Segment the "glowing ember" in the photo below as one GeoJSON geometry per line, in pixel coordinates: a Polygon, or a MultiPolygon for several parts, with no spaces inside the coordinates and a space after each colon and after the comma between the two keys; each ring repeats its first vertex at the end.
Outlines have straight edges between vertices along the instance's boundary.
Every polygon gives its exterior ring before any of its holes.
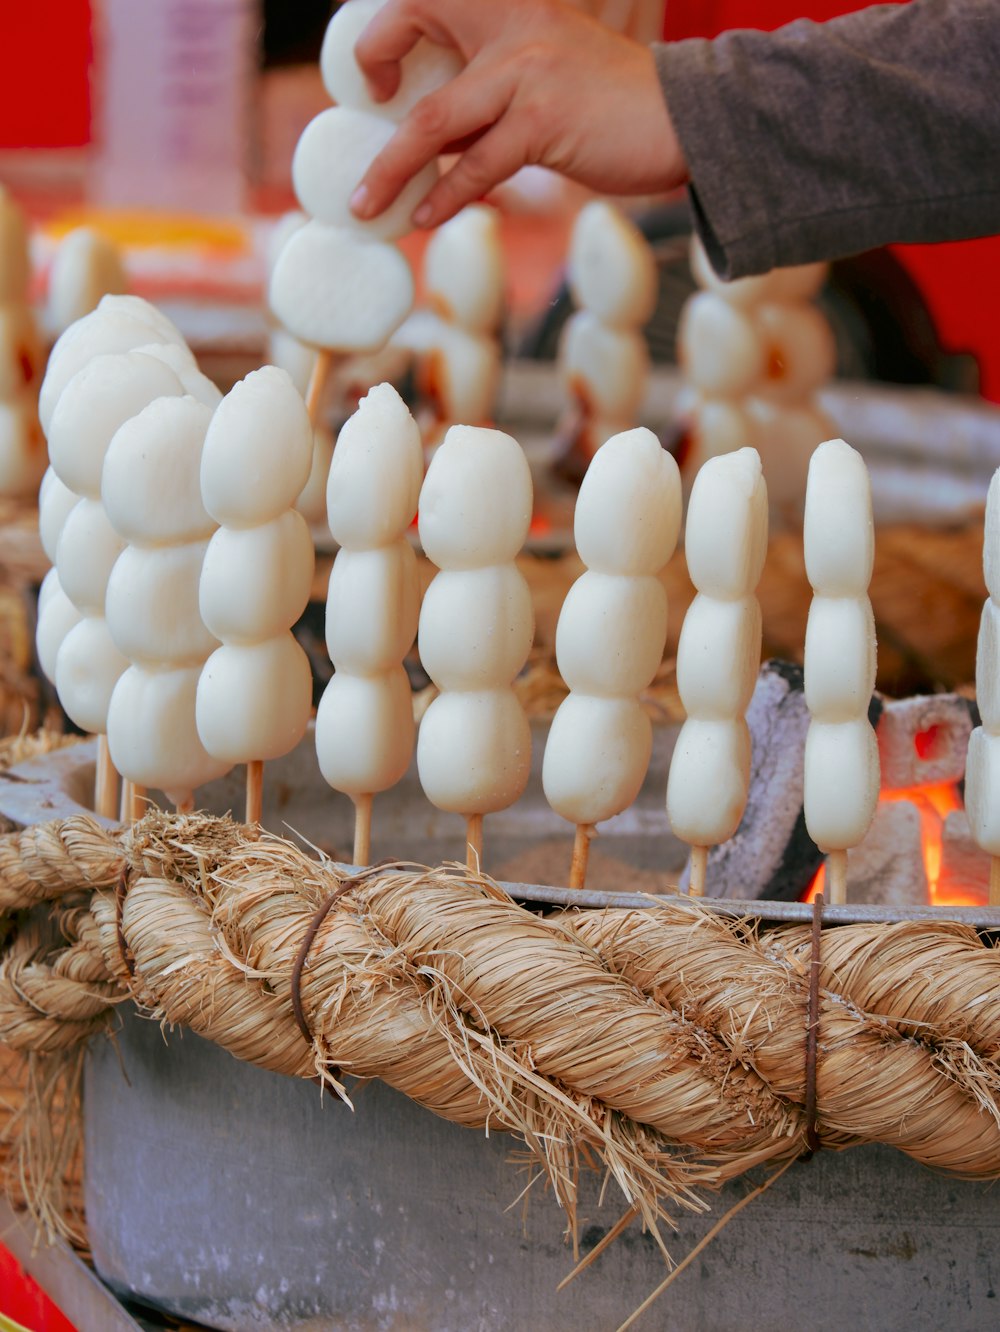
{"type": "MultiPolygon", "coordinates": [[[[929,889],[929,900],[932,905],[941,906],[949,905],[966,906],[981,905],[982,899],[941,881],[942,852],[944,824],[948,814],[964,808],[957,787],[951,782],[882,791],[879,802],[907,801],[917,809],[920,820],[922,852],[929,889]]],[[[819,891],[825,891],[825,864],[817,872],[802,899],[811,903],[819,891]]]]}

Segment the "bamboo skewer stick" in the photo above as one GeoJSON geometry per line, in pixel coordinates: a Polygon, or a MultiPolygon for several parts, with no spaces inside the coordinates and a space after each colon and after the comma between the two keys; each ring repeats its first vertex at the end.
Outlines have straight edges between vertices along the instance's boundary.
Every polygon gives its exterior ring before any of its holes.
{"type": "Polygon", "coordinates": [[[989,906],[1000,906],[1000,857],[995,856],[991,858],[989,892],[989,906]]]}
{"type": "Polygon", "coordinates": [[[590,842],[594,834],[594,826],[590,824],[578,824],[576,828],[569,879],[569,885],[571,889],[580,889],[584,888],[589,858],[590,842]]]}
{"type": "Polygon", "coordinates": [[[117,774],[111,759],[107,735],[102,733],[98,738],[98,748],[95,781],[95,810],[98,815],[112,819],[118,814],[117,787],[117,774]]]}
{"type": "Polygon", "coordinates": [[[703,897],[706,884],[708,847],[692,845],[690,855],[690,872],[688,892],[690,896],[703,897]]]}
{"type": "Polygon", "coordinates": [[[366,866],[370,863],[371,827],[373,794],[363,794],[355,797],[355,824],[353,858],[353,863],[358,866],[366,866]]]}
{"type": "Polygon", "coordinates": [[[826,888],[826,900],[831,904],[842,905],[847,903],[847,888],[848,854],[846,850],[838,850],[829,853],[827,859],[826,888]]]}
{"type": "Polygon", "coordinates": [[[263,783],[263,760],[250,760],[246,766],[246,803],[245,822],[252,827],[260,824],[262,817],[263,783]]]}
{"type": "Polygon", "coordinates": [[[134,785],[129,779],[123,779],[121,789],[121,794],[119,810],[119,816],[120,822],[125,823],[132,821],[132,809],[134,785]]]}
{"type": "Polygon", "coordinates": [[[147,788],[137,783],[130,783],[131,788],[128,821],[134,823],[143,817],[147,804],[147,788]]]}
{"type": "Polygon", "coordinates": [[[307,388],[305,400],[310,423],[315,427],[318,421],[324,391],[336,359],[335,352],[322,347],[318,352],[307,388]]]}
{"type": "Polygon", "coordinates": [[[483,841],[483,814],[472,814],[467,816],[466,853],[466,863],[469,869],[477,871],[481,868],[483,841]]]}

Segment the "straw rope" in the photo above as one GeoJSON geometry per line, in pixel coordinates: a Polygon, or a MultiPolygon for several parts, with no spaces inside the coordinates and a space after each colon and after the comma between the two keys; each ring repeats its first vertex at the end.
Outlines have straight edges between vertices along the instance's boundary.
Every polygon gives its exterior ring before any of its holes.
{"type": "MultiPolygon", "coordinates": [[[[569,911],[542,918],[516,905],[493,882],[458,867],[430,870],[399,865],[371,870],[346,884],[335,866],[225,820],[153,812],[132,830],[112,835],[84,817],[25,831],[0,840],[0,930],[9,932],[0,960],[0,1040],[27,1051],[69,1051],[106,1024],[115,1004],[129,997],[162,1022],[184,1024],[240,1058],[289,1075],[322,1078],[347,1100],[346,1077],[379,1077],[433,1111],[465,1126],[506,1128],[526,1141],[572,1220],[579,1160],[603,1163],[650,1227],[674,1207],[701,1208],[701,1192],[761,1162],[784,1163],[805,1149],[805,1060],[810,930],[798,926],[765,932],[717,917],[701,904],[672,901],[649,911],[569,911]]],[[[960,924],[925,922],[823,931],[816,1075],[818,1134],[826,1148],[881,1140],[938,1169],[978,1180],[1000,1176],[1000,953],[960,924]]]]}

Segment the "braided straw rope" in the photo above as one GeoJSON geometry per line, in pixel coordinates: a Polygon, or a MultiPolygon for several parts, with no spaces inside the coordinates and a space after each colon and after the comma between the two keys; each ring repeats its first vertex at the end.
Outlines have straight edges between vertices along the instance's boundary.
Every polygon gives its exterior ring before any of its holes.
{"type": "MultiPolygon", "coordinates": [[[[495,884],[460,868],[379,867],[346,882],[338,870],[275,838],[258,838],[226,819],[153,813],[129,831],[114,836],[83,817],[14,834],[0,842],[0,929],[14,927],[0,959],[0,1041],[35,1051],[66,1051],[106,1025],[115,1004],[128,997],[165,1023],[182,1023],[242,1059],[297,1077],[320,1077],[347,1099],[344,1077],[379,1077],[431,1110],[465,1126],[509,1129],[528,1143],[572,1220],[578,1161],[601,1161],[651,1227],[674,1206],[702,1208],[700,1193],[761,1162],[786,1163],[804,1150],[810,930],[792,926],[767,932],[722,919],[697,902],[668,902],[654,910],[569,911],[542,918],[514,904],[495,884]]],[[[824,1147],[883,1141],[932,1166],[973,1180],[1000,1177],[1000,954],[967,926],[934,922],[842,927],[824,932],[818,1013],[817,1130],[824,1147]]]]}

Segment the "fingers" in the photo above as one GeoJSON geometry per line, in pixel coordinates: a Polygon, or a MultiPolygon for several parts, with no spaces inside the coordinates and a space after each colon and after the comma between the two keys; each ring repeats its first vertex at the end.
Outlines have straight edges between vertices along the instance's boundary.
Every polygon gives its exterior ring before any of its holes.
{"type": "Polygon", "coordinates": [[[452,82],[419,102],[381,153],[374,159],[350,201],[351,209],[361,220],[377,216],[395,199],[405,184],[449,145],[477,135],[497,121],[505,110],[512,92],[508,79],[478,79],[474,66],[470,66],[452,82]]]}
{"type": "Polygon", "coordinates": [[[376,101],[387,101],[398,89],[401,75],[400,62],[413,48],[424,33],[418,16],[402,4],[390,3],[376,14],[357,41],[354,48],[355,58],[370,87],[376,101]]]}
{"type": "Polygon", "coordinates": [[[478,200],[528,162],[526,139],[509,122],[509,116],[485,133],[461,155],[457,163],[440,179],[414,213],[413,222],[421,228],[433,228],[448,220],[466,206],[478,200]]]}

